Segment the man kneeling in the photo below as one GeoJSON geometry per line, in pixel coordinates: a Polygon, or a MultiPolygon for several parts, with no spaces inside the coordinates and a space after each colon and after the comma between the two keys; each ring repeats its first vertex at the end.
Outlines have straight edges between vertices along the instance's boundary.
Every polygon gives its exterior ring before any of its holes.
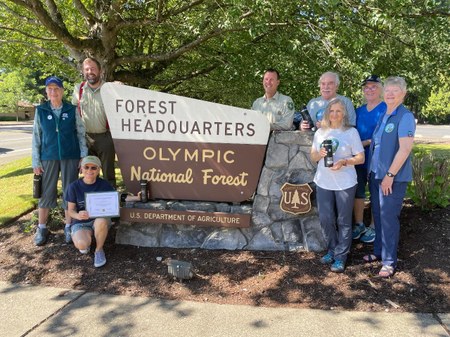
{"type": "Polygon", "coordinates": [[[96,192],[105,192],[114,191],[114,188],[106,181],[98,177],[101,166],[100,158],[93,156],[85,156],[81,162],[81,172],[83,176],[70,184],[66,191],[65,199],[68,204],[68,210],[69,214],[72,219],[71,232],[72,240],[76,248],[83,254],[89,254],[93,234],[96,241],[96,246],[94,258],[94,267],[101,267],[106,264],[106,259],[103,247],[105,241],[111,224],[111,219],[107,218],[100,218],[90,219],[88,213],[85,209],[85,193],[96,192]]]}

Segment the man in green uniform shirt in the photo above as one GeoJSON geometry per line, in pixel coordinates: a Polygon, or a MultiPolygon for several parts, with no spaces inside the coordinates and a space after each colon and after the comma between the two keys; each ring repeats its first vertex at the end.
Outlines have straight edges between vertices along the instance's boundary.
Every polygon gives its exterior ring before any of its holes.
{"type": "Polygon", "coordinates": [[[101,65],[95,58],[86,58],[83,63],[82,67],[83,75],[85,81],[76,85],[74,89],[72,103],[78,106],[78,112],[80,113],[86,129],[87,143],[90,155],[95,155],[100,159],[102,168],[103,178],[109,182],[112,186],[116,186],[114,163],[115,159],[115,150],[101,96],[100,89],[104,82],[101,78],[101,65]]]}
{"type": "Polygon", "coordinates": [[[252,110],[257,110],[264,114],[269,119],[271,130],[293,130],[294,104],[291,98],[280,93],[277,90],[280,83],[280,77],[278,71],[274,69],[268,69],[265,73],[263,79],[263,85],[265,92],[264,96],[255,100],[252,106],[252,110]]]}

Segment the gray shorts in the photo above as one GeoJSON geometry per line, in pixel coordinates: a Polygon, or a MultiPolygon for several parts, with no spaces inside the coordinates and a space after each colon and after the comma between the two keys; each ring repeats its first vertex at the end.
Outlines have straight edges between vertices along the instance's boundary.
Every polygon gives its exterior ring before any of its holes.
{"type": "MultiPolygon", "coordinates": [[[[42,194],[38,204],[39,208],[55,208],[57,205],[57,188],[59,175],[61,171],[62,188],[64,193],[70,183],[78,179],[78,175],[79,169],[78,170],[79,159],[69,159],[65,160],[56,160],[42,161],[42,167],[44,171],[42,175],[42,194]]],[[[63,208],[66,210],[67,206],[63,198],[63,208]]]]}
{"type": "MultiPolygon", "coordinates": [[[[76,223],[71,225],[71,233],[72,235],[76,232],[80,230],[89,230],[93,232],[94,230],[94,225],[95,219],[93,219],[88,222],[78,223],[76,223]]],[[[112,225],[112,223],[110,218],[106,218],[108,225],[108,229],[110,229],[112,225]]]]}

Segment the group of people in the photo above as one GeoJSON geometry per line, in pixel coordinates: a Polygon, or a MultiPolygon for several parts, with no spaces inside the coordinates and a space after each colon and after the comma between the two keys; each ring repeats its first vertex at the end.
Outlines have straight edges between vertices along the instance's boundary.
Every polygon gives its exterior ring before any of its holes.
{"type": "Polygon", "coordinates": [[[101,218],[91,219],[85,207],[85,193],[113,191],[116,185],[114,165],[115,151],[100,93],[100,89],[103,84],[100,62],[92,58],[86,58],[82,64],[83,82],[75,86],[71,104],[64,100],[64,82],[56,76],[47,77],[45,84],[45,89],[48,99],[44,104],[37,106],[33,128],[32,147],[32,165],[34,174],[41,175],[42,191],[38,204],[38,225],[34,239],[35,245],[40,246],[46,243],[50,234],[47,225],[50,209],[57,206],[57,184],[60,172],[63,192],[63,207],[65,211],[65,242],[72,243],[83,254],[89,254],[93,236],[95,238],[96,246],[94,256],[94,267],[100,267],[106,264],[106,259],[103,247],[111,223],[111,219],[101,218]],[[98,177],[101,169],[104,179],[98,177]],[[82,177],[78,178],[81,170],[82,177]]]}
{"type": "MultiPolygon", "coordinates": [[[[412,169],[410,157],[415,133],[415,120],[413,115],[403,104],[407,89],[406,81],[400,77],[388,77],[383,83],[377,75],[368,76],[362,83],[362,90],[366,103],[355,110],[351,100],[337,93],[339,86],[339,76],[333,72],[325,72],[319,79],[320,96],[309,101],[307,107],[313,125],[305,119],[299,125],[299,130],[316,130],[310,154],[311,160],[317,163],[317,170],[314,179],[317,189],[317,202],[319,218],[327,244],[327,253],[319,259],[322,264],[330,265],[330,270],[334,272],[344,272],[347,258],[353,239],[359,239],[367,243],[373,242],[373,252],[363,257],[364,262],[381,261],[382,265],[378,276],[385,278],[393,276],[397,266],[397,254],[400,230],[399,218],[407,185],[412,179],[412,169]],[[372,215],[371,225],[367,228],[363,222],[364,202],[368,182],[369,186],[372,215]],[[333,166],[325,166],[324,159],[328,154],[323,141],[332,141],[333,166]]],[[[263,78],[264,96],[254,102],[252,108],[266,115],[271,125],[271,130],[293,130],[294,104],[291,98],[278,92],[280,81],[279,73],[274,69],[267,69],[263,78]]]]}
{"type": "MultiPolygon", "coordinates": [[[[383,83],[377,75],[368,76],[361,85],[366,103],[355,110],[350,99],[337,94],[340,76],[333,72],[326,72],[319,78],[320,96],[310,100],[307,106],[312,122],[302,120],[299,130],[316,130],[311,150],[311,160],[318,163],[314,181],[317,186],[317,200],[319,216],[329,251],[320,259],[323,264],[330,264],[333,272],[343,272],[353,238],[374,243],[373,253],[364,256],[365,262],[382,261],[382,267],[379,273],[380,277],[390,277],[395,273],[400,228],[399,217],[407,184],[413,178],[410,157],[415,131],[414,115],[402,104],[406,94],[406,83],[402,77],[390,77],[383,83]],[[368,228],[362,223],[366,184],[369,183],[373,223],[368,228]],[[332,141],[333,165],[327,168],[323,161],[328,152],[323,145],[325,141],[332,141]]],[[[42,176],[42,192],[38,205],[38,225],[34,240],[37,246],[44,245],[49,237],[47,226],[50,209],[57,206],[57,182],[61,172],[65,218],[65,241],[73,244],[83,254],[89,254],[93,236],[95,240],[94,267],[101,267],[107,262],[103,248],[112,220],[105,218],[91,219],[85,207],[85,193],[113,191],[116,186],[114,166],[115,155],[114,146],[100,93],[103,83],[100,63],[92,58],[88,58],[81,64],[84,81],[76,85],[72,97],[72,105],[64,100],[64,86],[62,80],[55,76],[48,77],[45,84],[48,101],[36,108],[32,145],[32,165],[34,173],[42,176]],[[101,169],[104,179],[98,177],[101,169]]],[[[278,92],[281,75],[274,69],[268,69],[263,76],[264,96],[254,101],[252,108],[266,115],[273,130],[293,130],[294,104],[291,98],[278,92]]]]}

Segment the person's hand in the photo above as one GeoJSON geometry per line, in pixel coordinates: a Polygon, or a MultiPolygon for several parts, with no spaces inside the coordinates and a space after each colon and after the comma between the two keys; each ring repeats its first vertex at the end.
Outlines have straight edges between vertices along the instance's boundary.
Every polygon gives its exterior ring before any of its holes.
{"type": "Polygon", "coordinates": [[[386,196],[390,194],[392,194],[392,186],[394,178],[386,175],[383,179],[381,183],[381,187],[383,195],[386,196]]]}
{"type": "Polygon", "coordinates": [[[321,121],[317,121],[316,124],[316,129],[319,129],[321,126],[321,121]]]}
{"type": "Polygon", "coordinates": [[[363,147],[366,147],[370,146],[371,142],[371,139],[365,139],[367,140],[363,140],[362,143],[363,147]]]}
{"type": "Polygon", "coordinates": [[[327,155],[327,151],[326,148],[322,146],[320,149],[319,154],[321,158],[323,158],[327,155]]]}
{"type": "Polygon", "coordinates": [[[85,220],[89,219],[89,215],[87,211],[82,211],[78,212],[78,219],[81,220],[85,220]]]}
{"type": "Polygon", "coordinates": [[[310,125],[308,121],[305,121],[303,120],[300,125],[300,130],[309,130],[311,129],[310,125]]]}
{"type": "Polygon", "coordinates": [[[35,167],[37,168],[33,168],[33,170],[34,174],[39,175],[41,175],[44,171],[42,167],[35,167]]]}
{"type": "Polygon", "coordinates": [[[340,169],[345,166],[346,166],[346,161],[345,159],[341,159],[341,160],[336,161],[330,169],[334,171],[336,171],[340,169]]]}

